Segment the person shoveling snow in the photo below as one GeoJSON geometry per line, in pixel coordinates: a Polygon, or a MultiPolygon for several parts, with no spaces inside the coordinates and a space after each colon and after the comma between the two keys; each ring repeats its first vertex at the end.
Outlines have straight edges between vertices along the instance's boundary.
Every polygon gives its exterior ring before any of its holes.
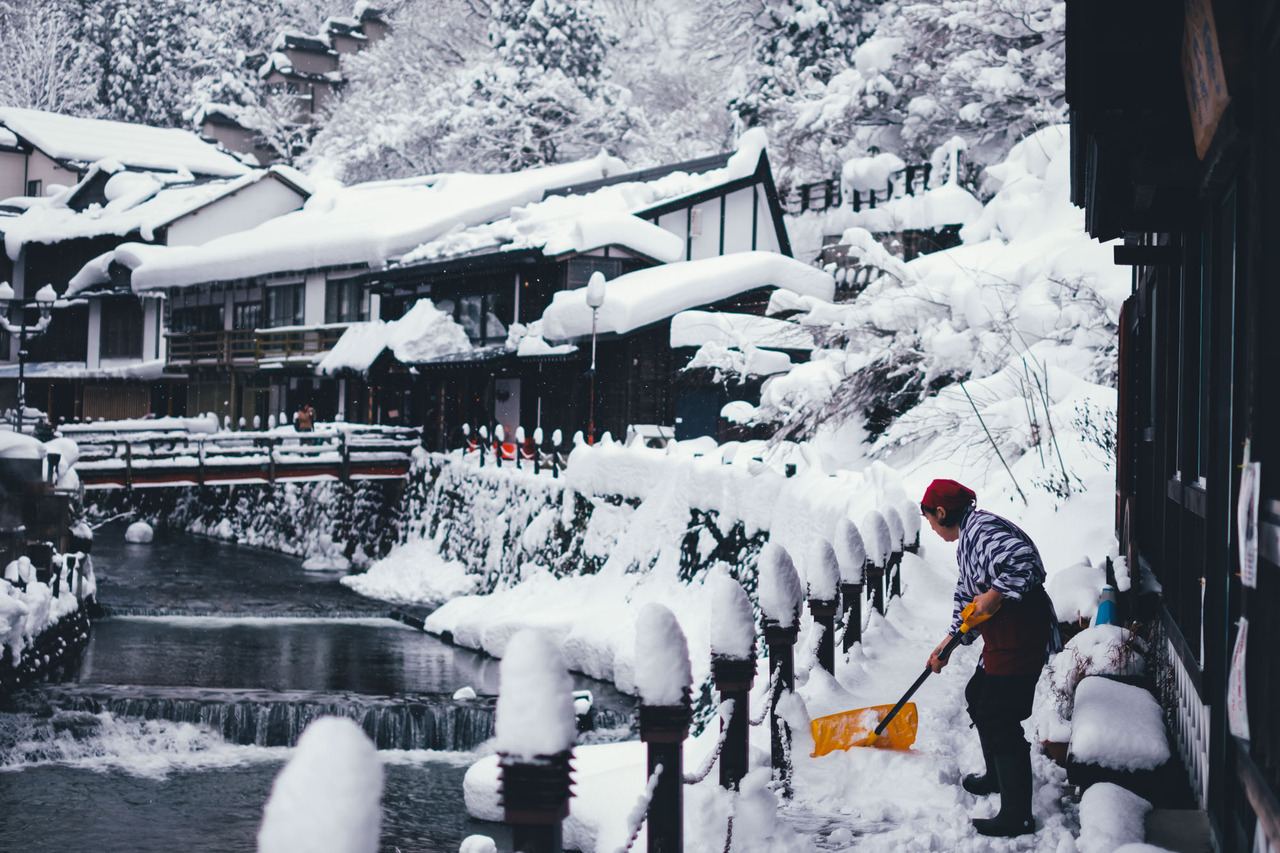
{"type": "Polygon", "coordinates": [[[970,716],[978,732],[986,764],[985,773],[966,776],[961,785],[974,795],[1001,794],[1000,812],[992,818],[974,818],[973,825],[982,835],[1008,837],[1025,835],[1036,831],[1031,809],[1032,783],[1030,748],[1020,725],[1031,713],[1036,684],[1049,655],[1062,650],[1056,615],[1044,587],[1046,573],[1039,552],[1027,534],[1011,522],[988,511],[975,509],[976,493],[954,480],[933,480],[921,500],[921,511],[932,529],[946,542],[958,542],[956,555],[960,570],[956,586],[950,635],[930,654],[929,668],[939,673],[947,662],[946,648],[958,637],[967,645],[980,633],[984,639],[983,653],[965,691],[970,716]],[[966,603],[973,602],[971,619],[987,617],[977,632],[960,633],[966,603]]]}

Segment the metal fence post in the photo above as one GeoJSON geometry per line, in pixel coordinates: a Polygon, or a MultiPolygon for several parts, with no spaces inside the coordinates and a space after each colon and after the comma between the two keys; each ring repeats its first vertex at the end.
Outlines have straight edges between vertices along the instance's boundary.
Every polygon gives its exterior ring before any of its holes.
{"type": "Polygon", "coordinates": [[[562,821],[568,814],[571,783],[571,750],[533,760],[507,755],[499,755],[499,782],[505,822],[512,827],[513,849],[525,853],[559,853],[563,850],[562,835],[562,821]]]}
{"type": "Polygon", "coordinates": [[[861,632],[863,588],[862,584],[846,583],[841,582],[841,598],[843,614],[844,628],[842,643],[842,650],[847,653],[855,643],[861,641],[861,632]]]}
{"type": "Polygon", "coordinates": [[[662,770],[654,789],[648,812],[648,853],[683,853],[683,741],[687,738],[691,719],[691,706],[687,689],[683,703],[675,706],[639,706],[640,738],[647,745],[649,777],[661,764],[662,770]]]}
{"type": "Polygon", "coordinates": [[[813,618],[816,625],[820,626],[822,633],[819,639],[817,651],[817,659],[820,666],[829,673],[834,674],[834,622],[838,607],[838,601],[834,599],[809,599],[808,604],[813,618]]]}
{"type": "Polygon", "coordinates": [[[712,662],[713,679],[722,701],[728,700],[734,702],[728,720],[724,724],[726,731],[722,750],[719,759],[719,774],[720,784],[723,788],[736,790],[749,768],[749,697],[756,669],[756,658],[738,659],[713,655],[712,662]]]}
{"type": "Polygon", "coordinates": [[[784,791],[789,788],[790,771],[788,760],[790,749],[790,729],[784,722],[780,723],[777,713],[777,701],[784,692],[792,692],[794,685],[794,645],[798,636],[798,625],[782,626],[776,621],[766,617],[763,621],[763,632],[770,662],[771,681],[773,688],[770,703],[771,755],[772,766],[776,774],[784,783],[784,791]]]}

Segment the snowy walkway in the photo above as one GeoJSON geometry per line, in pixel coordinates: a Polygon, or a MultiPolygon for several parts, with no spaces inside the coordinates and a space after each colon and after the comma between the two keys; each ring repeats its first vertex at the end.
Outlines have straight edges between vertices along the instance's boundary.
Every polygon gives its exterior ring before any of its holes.
{"type": "MultiPolygon", "coordinates": [[[[919,735],[911,753],[861,748],[813,758],[807,719],[852,708],[895,702],[921,672],[930,652],[946,634],[956,573],[949,547],[930,541],[924,558],[907,553],[903,561],[903,597],[892,600],[884,617],[872,611],[862,643],[838,658],[835,679],[815,667],[812,652],[812,621],[805,617],[796,651],[797,692],[805,708],[783,702],[782,714],[792,722],[793,799],[780,803],[769,788],[767,724],[751,728],[754,771],[745,779],[737,801],[718,788],[715,771],[685,791],[685,850],[725,851],[730,813],[733,817],[732,852],[830,850],[891,851],[1076,850],[1077,808],[1065,798],[1065,771],[1036,753],[1034,809],[1039,831],[1033,836],[1008,841],[977,836],[969,818],[994,814],[997,798],[977,798],[961,790],[960,777],[979,768],[981,757],[976,734],[970,727],[962,693],[979,655],[977,646],[959,648],[945,671],[928,679],[913,698],[919,708],[919,735]]],[[[642,793],[645,777],[643,743],[633,741],[575,748],[575,794],[565,826],[566,845],[598,853],[610,853],[625,846],[629,811],[642,793]]],[[[467,777],[467,806],[475,816],[499,821],[496,756],[477,762],[467,777]]],[[[717,742],[714,724],[699,738],[686,742],[685,773],[694,773],[717,742]]],[[[768,680],[768,660],[762,657],[752,697],[752,716],[758,716],[768,680]]],[[[495,601],[503,615],[485,625],[490,630],[529,616],[495,601]]],[[[643,832],[633,849],[643,850],[643,832]]]]}
{"type": "MultiPolygon", "coordinates": [[[[942,673],[930,676],[913,698],[919,709],[919,734],[912,753],[860,748],[812,759],[807,727],[796,730],[793,754],[795,801],[779,812],[798,832],[808,834],[821,849],[870,851],[1028,849],[1058,849],[1065,840],[1072,850],[1078,825],[1074,807],[1064,800],[1065,771],[1039,754],[1034,756],[1036,836],[1002,842],[976,835],[969,818],[993,814],[998,798],[973,797],[958,785],[963,774],[980,769],[982,760],[976,733],[970,727],[962,692],[978,658],[978,646],[959,647],[942,673]]],[[[906,553],[903,563],[904,597],[892,601],[884,618],[873,612],[863,643],[853,648],[847,660],[838,659],[834,681],[801,657],[796,669],[808,672],[808,682],[797,687],[811,718],[851,708],[895,702],[923,669],[929,654],[946,633],[956,570],[945,566],[953,557],[944,552],[931,560],[906,553]]]]}

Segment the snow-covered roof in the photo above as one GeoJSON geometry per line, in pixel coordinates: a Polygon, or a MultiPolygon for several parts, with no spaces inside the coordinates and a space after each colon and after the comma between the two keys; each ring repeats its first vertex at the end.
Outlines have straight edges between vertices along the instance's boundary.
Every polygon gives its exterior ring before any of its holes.
{"type": "Polygon", "coordinates": [[[85,165],[107,158],[115,159],[129,167],[162,171],[186,170],[194,174],[226,177],[244,174],[249,168],[237,159],[221,151],[189,131],[97,119],[89,119],[36,110],[0,106],[0,125],[54,159],[85,165]]]}
{"type": "Polygon", "coordinates": [[[672,318],[670,344],[673,348],[702,346],[709,343],[741,349],[748,347],[762,347],[778,349],[812,350],[816,345],[811,331],[796,323],[754,315],[725,312],[683,311],[672,318]]]}
{"type": "MultiPolygon", "coordinates": [[[[15,260],[24,243],[34,242],[50,244],[69,239],[107,235],[123,236],[137,231],[144,240],[154,240],[156,231],[196,211],[268,178],[276,179],[295,189],[303,198],[310,194],[310,181],[298,171],[286,166],[274,166],[266,170],[258,170],[227,180],[193,181],[165,173],[133,172],[116,169],[104,186],[107,205],[92,205],[81,211],[67,206],[77,190],[33,204],[5,230],[5,248],[10,258],[15,260]]],[[[95,163],[80,186],[92,180],[101,171],[110,171],[95,163]]]]}
{"type": "Polygon", "coordinates": [[[618,246],[659,261],[670,262],[684,255],[684,240],[642,218],[649,209],[751,176],[758,168],[767,138],[761,129],[744,133],[738,148],[723,167],[694,174],[681,171],[667,172],[656,178],[612,183],[586,192],[550,195],[509,211],[509,215],[444,234],[422,243],[401,260],[402,265],[445,259],[485,251],[511,251],[538,248],[547,256],[586,251],[604,246],[618,246]]]}
{"type": "MultiPolygon", "coordinates": [[[[165,363],[163,359],[143,361],[131,361],[115,366],[110,365],[92,369],[88,368],[84,362],[30,362],[25,365],[25,375],[27,379],[40,378],[80,379],[101,378],[158,379],[163,376],[165,363]]],[[[0,368],[0,378],[10,379],[18,377],[18,365],[2,364],[0,368]]]]}
{"type": "Polygon", "coordinates": [[[272,219],[252,229],[216,239],[196,247],[163,247],[132,243],[117,248],[116,260],[132,269],[135,291],[251,277],[273,273],[359,264],[380,267],[428,241],[509,214],[513,208],[538,200],[546,189],[578,181],[595,179],[626,168],[620,161],[603,153],[589,160],[501,175],[454,173],[317,190],[301,210],[272,219]]]}
{"type": "MultiPolygon", "coordinates": [[[[760,287],[775,286],[827,300],[834,295],[834,280],[828,273],[794,259],[773,252],[752,251],[693,261],[676,263],[635,271],[607,282],[603,305],[598,310],[596,331],[625,333],[693,308],[713,303],[760,287]]],[[[586,304],[586,288],[556,292],[541,320],[539,332],[548,339],[561,340],[589,335],[592,329],[592,309],[586,304]]]]}
{"type": "Polygon", "coordinates": [[[333,375],[345,370],[366,373],[384,350],[390,349],[399,362],[409,364],[427,363],[444,357],[472,352],[473,347],[465,331],[452,317],[436,308],[430,299],[420,299],[402,318],[392,321],[378,320],[352,324],[343,334],[333,348],[317,365],[317,372],[323,375],[333,375]]]}
{"type": "Polygon", "coordinates": [[[0,126],[0,146],[6,147],[15,148],[19,145],[18,137],[11,131],[0,126]]]}

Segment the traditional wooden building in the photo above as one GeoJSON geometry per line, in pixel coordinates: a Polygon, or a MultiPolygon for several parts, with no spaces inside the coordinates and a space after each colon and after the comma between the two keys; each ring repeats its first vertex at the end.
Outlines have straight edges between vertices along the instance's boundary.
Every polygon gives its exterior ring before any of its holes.
{"type": "Polygon", "coordinates": [[[1274,614],[1280,605],[1280,388],[1265,338],[1280,322],[1280,257],[1272,247],[1280,222],[1280,16],[1280,3],[1196,0],[1186,2],[1075,0],[1067,5],[1067,98],[1071,109],[1073,198],[1085,210],[1088,232],[1101,239],[1123,238],[1115,261],[1133,266],[1133,291],[1121,316],[1117,505],[1117,531],[1140,597],[1135,614],[1154,626],[1170,727],[1189,772],[1195,799],[1207,815],[1215,850],[1280,851],[1280,656],[1274,652],[1280,633],[1274,614]]]}

